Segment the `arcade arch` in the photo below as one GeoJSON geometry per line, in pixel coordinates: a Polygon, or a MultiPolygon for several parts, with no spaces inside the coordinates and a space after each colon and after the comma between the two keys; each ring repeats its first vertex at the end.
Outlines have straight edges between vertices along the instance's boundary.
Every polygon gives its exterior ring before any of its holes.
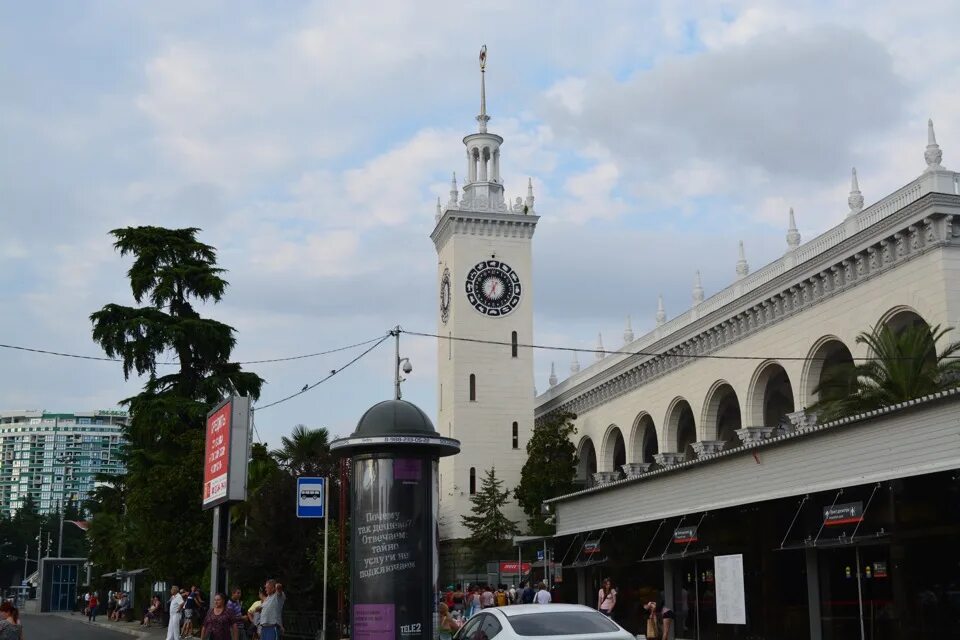
{"type": "Polygon", "coordinates": [[[814,344],[807,356],[801,381],[802,394],[804,407],[810,407],[820,399],[820,394],[816,390],[822,384],[830,386],[828,393],[846,393],[854,382],[852,369],[855,365],[851,351],[844,342],[835,336],[824,336],[814,344]]]}
{"type": "Polygon", "coordinates": [[[652,417],[647,412],[643,412],[635,419],[630,439],[631,461],[641,463],[654,463],[654,457],[659,451],[658,437],[652,417]]]}
{"type": "Polygon", "coordinates": [[[610,425],[604,437],[602,448],[602,471],[619,471],[626,462],[626,448],[624,439],[621,430],[615,425],[610,425]]]}
{"type": "Polygon", "coordinates": [[[693,412],[690,403],[682,397],[678,397],[672,403],[667,413],[666,430],[668,441],[674,444],[677,452],[685,455],[687,459],[692,459],[696,456],[691,445],[697,441],[696,425],[693,412]]]}
{"type": "Polygon", "coordinates": [[[577,450],[578,461],[576,479],[577,483],[585,487],[591,487],[594,483],[594,479],[593,475],[597,472],[597,460],[596,451],[592,441],[588,436],[583,436],[577,450]]]}
{"type": "Polygon", "coordinates": [[[747,426],[754,427],[777,427],[784,421],[787,414],[795,411],[794,397],[792,385],[788,375],[784,367],[775,361],[767,361],[760,365],[753,377],[748,394],[749,401],[748,412],[750,422],[747,426]]]}
{"type": "Polygon", "coordinates": [[[742,424],[740,403],[734,388],[726,380],[718,380],[708,392],[701,420],[701,432],[703,439],[725,441],[727,445],[736,444],[738,440],[736,431],[742,428],[742,424]]]}

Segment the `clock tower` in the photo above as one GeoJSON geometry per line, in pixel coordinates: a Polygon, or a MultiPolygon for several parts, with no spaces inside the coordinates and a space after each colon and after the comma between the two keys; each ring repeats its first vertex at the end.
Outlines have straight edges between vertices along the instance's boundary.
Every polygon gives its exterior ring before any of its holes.
{"type": "MultiPolygon", "coordinates": [[[[533,184],[528,180],[526,199],[517,197],[513,205],[506,200],[500,170],[502,137],[488,131],[485,95],[486,48],[481,49],[481,103],[477,132],[465,136],[466,172],[462,193],[457,187],[455,174],[446,206],[438,205],[436,224],[431,236],[438,254],[437,284],[438,288],[438,431],[461,441],[461,454],[440,460],[440,536],[443,540],[466,538],[470,533],[460,518],[471,513],[470,495],[479,491],[486,472],[493,466],[505,489],[516,488],[526,456],[525,448],[533,428],[534,392],[533,359],[531,349],[517,346],[532,343],[533,314],[531,241],[539,218],[534,212],[533,184]]],[[[527,519],[511,494],[504,514],[524,529],[527,519]]]]}

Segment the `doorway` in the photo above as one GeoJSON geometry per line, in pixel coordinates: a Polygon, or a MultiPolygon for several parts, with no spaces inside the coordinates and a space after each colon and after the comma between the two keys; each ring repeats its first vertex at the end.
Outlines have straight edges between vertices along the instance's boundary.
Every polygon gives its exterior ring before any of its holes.
{"type": "Polygon", "coordinates": [[[855,640],[862,637],[866,640],[885,640],[896,637],[894,603],[891,574],[894,569],[890,561],[889,547],[885,545],[834,548],[822,550],[819,554],[819,566],[822,632],[824,640],[855,640]]]}

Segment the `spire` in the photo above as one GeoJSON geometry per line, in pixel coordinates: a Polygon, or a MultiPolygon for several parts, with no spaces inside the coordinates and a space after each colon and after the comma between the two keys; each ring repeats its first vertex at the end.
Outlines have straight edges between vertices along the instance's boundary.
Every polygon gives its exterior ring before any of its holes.
{"type": "Polygon", "coordinates": [[[656,325],[659,326],[663,325],[666,321],[666,314],[663,303],[662,294],[658,294],[658,306],[656,314],[656,325]]]}
{"type": "Polygon", "coordinates": [[[936,141],[933,122],[930,118],[928,121],[928,143],[924,155],[924,157],[928,166],[926,171],[934,171],[944,169],[941,165],[942,157],[942,152],[936,141]]]}
{"type": "Polygon", "coordinates": [[[749,266],[746,260],[743,241],[739,240],[739,258],[736,267],[736,272],[739,280],[749,274],[749,266]]]}
{"type": "Polygon", "coordinates": [[[634,335],[632,327],[630,315],[627,315],[626,321],[626,325],[623,336],[624,340],[624,344],[628,344],[634,341],[634,335]]]}
{"type": "Polygon", "coordinates": [[[570,370],[571,374],[575,374],[579,372],[581,367],[579,360],[578,359],[577,351],[573,351],[573,358],[570,365],[570,370]]]}
{"type": "Polygon", "coordinates": [[[555,364],[551,361],[551,370],[550,375],[548,381],[550,387],[556,386],[558,379],[555,370],[555,364]]]}
{"type": "Polygon", "coordinates": [[[860,212],[863,208],[864,202],[864,198],[859,188],[857,172],[855,167],[853,167],[851,175],[851,187],[848,199],[849,210],[848,217],[853,216],[860,212]]]}
{"type": "Polygon", "coordinates": [[[533,192],[532,178],[528,178],[527,193],[525,203],[524,202],[526,209],[525,213],[534,213],[534,204],[535,200],[533,192]]]}
{"type": "Polygon", "coordinates": [[[598,361],[603,359],[606,355],[605,352],[602,339],[602,333],[598,332],[596,351],[595,356],[598,361]]]}
{"type": "Polygon", "coordinates": [[[456,208],[458,203],[459,197],[459,192],[457,184],[456,175],[453,171],[450,187],[448,205],[451,208],[456,208]]]}
{"type": "Polygon", "coordinates": [[[439,222],[440,219],[442,214],[441,207],[440,197],[438,195],[437,200],[436,207],[435,222],[439,222]]]}
{"type": "Polygon", "coordinates": [[[692,291],[692,297],[693,305],[696,306],[704,301],[704,290],[702,286],[700,272],[698,269],[695,273],[694,285],[692,291]]]}
{"type": "Polygon", "coordinates": [[[788,246],[788,250],[791,251],[795,250],[799,245],[801,240],[801,236],[796,226],[794,210],[791,206],[789,212],[789,227],[786,235],[786,239],[788,246]]]}
{"type": "Polygon", "coordinates": [[[484,44],[480,49],[479,61],[481,73],[481,104],[480,113],[476,118],[479,124],[479,133],[487,133],[487,124],[490,119],[486,112],[485,81],[485,70],[487,59],[487,48],[484,44]]]}

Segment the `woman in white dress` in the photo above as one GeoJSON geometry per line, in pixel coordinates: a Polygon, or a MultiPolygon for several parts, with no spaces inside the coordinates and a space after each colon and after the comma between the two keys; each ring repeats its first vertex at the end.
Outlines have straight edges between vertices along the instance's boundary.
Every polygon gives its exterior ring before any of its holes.
{"type": "Polygon", "coordinates": [[[180,610],[184,602],[183,598],[180,593],[178,586],[173,586],[170,591],[171,595],[169,603],[169,612],[168,631],[165,640],[181,640],[180,629],[180,610]]]}

